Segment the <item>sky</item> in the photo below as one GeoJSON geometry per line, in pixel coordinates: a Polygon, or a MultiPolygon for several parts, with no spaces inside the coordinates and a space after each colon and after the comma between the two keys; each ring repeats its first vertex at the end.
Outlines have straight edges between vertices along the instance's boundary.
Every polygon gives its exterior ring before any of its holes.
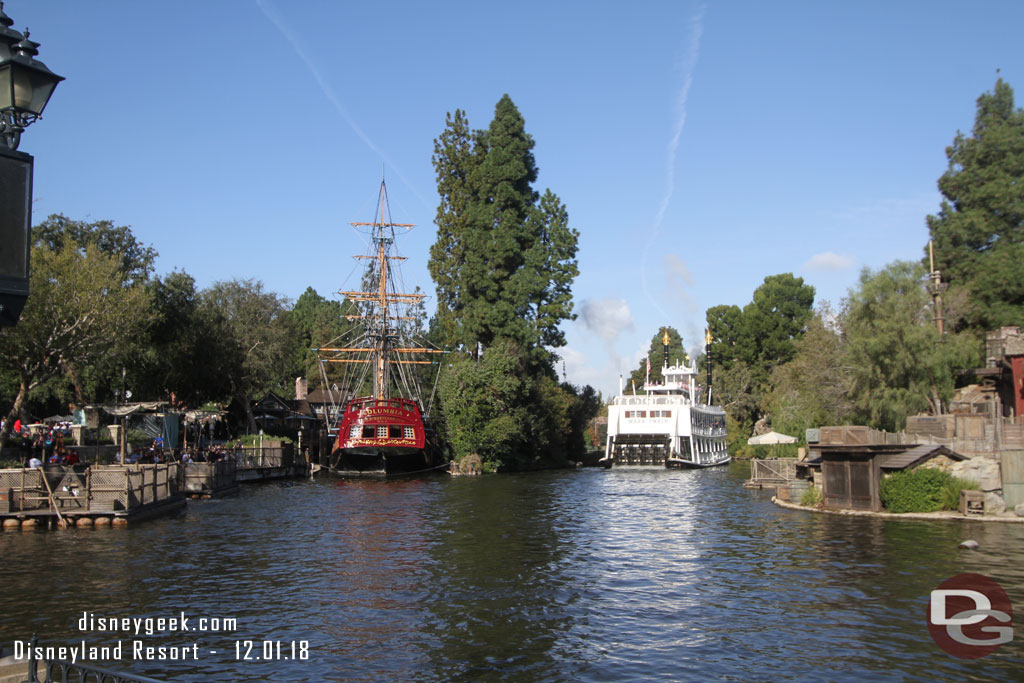
{"type": "Polygon", "coordinates": [[[838,305],[864,269],[925,255],[928,216],[940,207],[936,181],[947,168],[945,150],[958,131],[971,131],[977,98],[1001,77],[1024,95],[1024,53],[1018,43],[1024,8],[1020,1],[705,2],[677,1],[355,2],[340,0],[183,0],[171,3],[130,0],[5,0],[5,12],[41,46],[38,58],[63,77],[43,116],[23,134],[20,150],[35,156],[34,222],[56,212],[78,220],[112,220],[158,251],[157,275],[184,270],[203,288],[221,280],[252,279],[294,301],[310,286],[328,299],[359,284],[354,255],[364,252],[364,238],[348,222],[372,220],[381,176],[387,181],[393,220],[418,225],[400,240],[405,283],[435,292],[426,267],[438,201],[431,154],[449,111],[465,110],[472,128],[487,128],[499,99],[507,92],[523,114],[539,170],[536,190],[551,189],[567,206],[571,225],[580,232],[574,321],[566,322],[559,374],[612,396],[622,375],[637,367],[660,325],[676,327],[692,352],[702,346],[706,309],[721,304],[745,305],[766,276],[790,271],[815,287],[817,300],[838,305]]]}

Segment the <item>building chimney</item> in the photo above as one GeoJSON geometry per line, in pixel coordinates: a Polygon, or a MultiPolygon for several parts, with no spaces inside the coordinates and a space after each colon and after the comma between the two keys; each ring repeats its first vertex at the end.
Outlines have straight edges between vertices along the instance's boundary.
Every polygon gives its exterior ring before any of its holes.
{"type": "Polygon", "coordinates": [[[295,381],[295,400],[306,400],[308,393],[308,380],[302,377],[297,377],[295,381]]]}

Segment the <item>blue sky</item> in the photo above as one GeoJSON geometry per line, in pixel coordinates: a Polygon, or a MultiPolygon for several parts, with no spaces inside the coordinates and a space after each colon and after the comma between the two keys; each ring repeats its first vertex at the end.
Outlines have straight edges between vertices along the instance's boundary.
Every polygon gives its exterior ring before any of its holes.
{"type": "Polygon", "coordinates": [[[766,275],[791,271],[816,287],[817,297],[837,304],[864,268],[922,256],[927,239],[925,217],[939,208],[936,181],[946,167],[945,149],[958,131],[972,128],[976,97],[994,86],[997,68],[1024,101],[1024,54],[1018,45],[1024,2],[515,2],[344,2],[340,0],[181,0],[177,2],[6,0],[5,11],[41,45],[39,59],[68,79],[57,88],[44,116],[23,135],[21,149],[36,156],[34,220],[59,212],[76,219],[111,219],[159,251],[158,273],[184,269],[203,287],[228,278],[252,278],[294,300],[310,285],[325,297],[354,283],[352,254],[363,252],[363,240],[347,223],[372,219],[381,171],[388,180],[393,217],[419,226],[402,241],[406,282],[433,291],[426,268],[437,200],[430,152],[449,112],[461,107],[474,128],[486,127],[503,92],[516,102],[536,143],[539,191],[549,187],[562,198],[581,237],[575,296],[579,319],[565,325],[569,345],[562,352],[568,379],[614,393],[620,373],[631,371],[660,325],[674,325],[691,347],[701,342],[705,309],[720,304],[745,305],[766,275]]]}

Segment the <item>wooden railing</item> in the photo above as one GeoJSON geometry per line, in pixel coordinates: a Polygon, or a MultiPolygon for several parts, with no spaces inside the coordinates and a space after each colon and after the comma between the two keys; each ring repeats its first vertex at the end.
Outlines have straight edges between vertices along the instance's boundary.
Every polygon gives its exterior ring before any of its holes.
{"type": "Polygon", "coordinates": [[[796,478],[796,460],[791,459],[760,460],[756,459],[751,461],[752,465],[751,472],[751,481],[755,483],[788,483],[796,478]]]}

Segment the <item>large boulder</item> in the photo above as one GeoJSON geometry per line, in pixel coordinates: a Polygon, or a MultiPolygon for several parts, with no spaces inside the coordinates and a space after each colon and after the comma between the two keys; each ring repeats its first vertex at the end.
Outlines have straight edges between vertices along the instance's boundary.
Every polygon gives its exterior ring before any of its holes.
{"type": "Polygon", "coordinates": [[[993,459],[982,457],[977,457],[955,463],[952,467],[951,473],[955,476],[974,481],[979,484],[982,490],[987,492],[1001,490],[1002,486],[999,462],[993,459]]]}
{"type": "Polygon", "coordinates": [[[990,491],[985,493],[985,514],[990,515],[1001,515],[1006,511],[1005,501],[1000,493],[990,491]]]}

